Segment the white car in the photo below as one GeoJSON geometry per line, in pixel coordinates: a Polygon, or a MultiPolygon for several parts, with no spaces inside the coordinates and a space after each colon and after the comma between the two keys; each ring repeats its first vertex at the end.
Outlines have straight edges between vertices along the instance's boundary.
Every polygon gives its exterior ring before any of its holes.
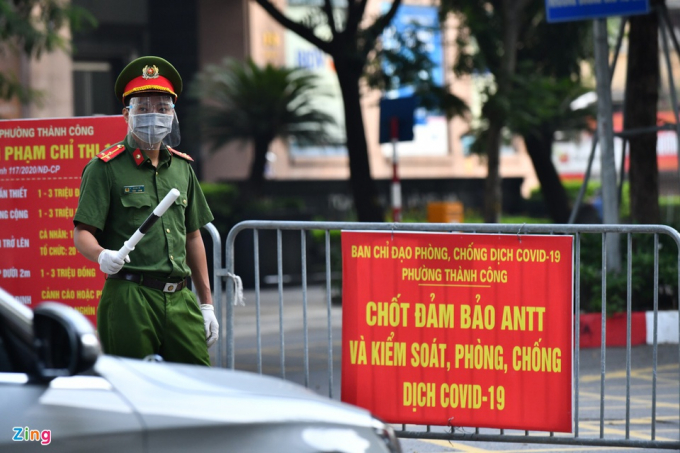
{"type": "Polygon", "coordinates": [[[402,451],[391,427],[371,416],[367,411],[320,396],[300,386],[278,379],[250,373],[205,367],[128,359],[102,354],[92,326],[84,316],[67,306],[53,302],[45,302],[32,311],[0,288],[0,449],[3,453],[16,451],[149,453],[158,452],[299,452],[396,453],[402,451]]]}

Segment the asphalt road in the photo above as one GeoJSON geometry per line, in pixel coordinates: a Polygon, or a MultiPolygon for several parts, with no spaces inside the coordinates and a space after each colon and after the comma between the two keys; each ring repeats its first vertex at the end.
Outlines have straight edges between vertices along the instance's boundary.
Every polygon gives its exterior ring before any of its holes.
{"type": "MultiPolygon", "coordinates": [[[[256,297],[254,291],[245,291],[246,307],[235,307],[236,313],[234,332],[236,368],[281,377],[306,386],[320,394],[340,400],[340,376],[342,307],[333,305],[329,311],[326,304],[325,287],[309,287],[307,291],[307,311],[302,310],[304,295],[301,288],[285,288],[281,303],[277,288],[263,289],[260,294],[260,319],[258,340],[256,297]],[[304,334],[305,316],[307,328],[304,334]]],[[[680,440],[680,381],[678,345],[659,345],[657,356],[655,424],[652,428],[653,354],[652,346],[636,346],[631,349],[630,395],[627,397],[626,348],[606,348],[604,392],[601,391],[601,370],[600,349],[582,349],[579,356],[580,365],[578,399],[578,436],[586,438],[615,438],[650,441],[653,428],[656,440],[680,440]],[[627,411],[629,424],[625,425],[627,411]]],[[[403,452],[456,452],[520,451],[524,452],[625,450],[632,452],[645,450],[617,447],[598,447],[571,445],[551,445],[517,442],[513,443],[401,439],[403,452]]],[[[505,435],[525,435],[524,431],[506,431],[505,435]]],[[[433,432],[446,432],[445,427],[431,427],[433,432]]],[[[499,430],[483,430],[479,433],[499,434],[499,430]]],[[[474,432],[474,429],[457,429],[456,433],[474,432]]],[[[407,430],[422,430],[422,427],[406,426],[407,430]]],[[[544,436],[548,433],[528,433],[544,436]]]]}

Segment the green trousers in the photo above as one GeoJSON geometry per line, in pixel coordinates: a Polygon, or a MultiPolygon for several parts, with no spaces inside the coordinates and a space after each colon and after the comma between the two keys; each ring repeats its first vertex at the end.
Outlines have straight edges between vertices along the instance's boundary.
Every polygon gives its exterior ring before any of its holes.
{"type": "Polygon", "coordinates": [[[107,354],[141,359],[149,355],[158,354],[166,361],[192,364],[211,365],[206,343],[203,317],[195,295],[187,287],[175,293],[169,293],[139,285],[138,283],[121,280],[107,279],[103,289],[97,313],[98,332],[103,351],[107,354]]]}

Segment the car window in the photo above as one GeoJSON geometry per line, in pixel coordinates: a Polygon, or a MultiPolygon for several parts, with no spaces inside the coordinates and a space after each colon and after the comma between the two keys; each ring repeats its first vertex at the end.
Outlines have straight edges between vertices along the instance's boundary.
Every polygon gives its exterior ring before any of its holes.
{"type": "Polygon", "coordinates": [[[35,371],[35,354],[31,345],[26,343],[14,334],[11,329],[4,325],[2,317],[0,320],[0,372],[30,373],[35,371]]]}
{"type": "Polygon", "coordinates": [[[11,363],[8,355],[6,349],[5,344],[0,335],[0,372],[13,372],[14,370],[11,363]]]}

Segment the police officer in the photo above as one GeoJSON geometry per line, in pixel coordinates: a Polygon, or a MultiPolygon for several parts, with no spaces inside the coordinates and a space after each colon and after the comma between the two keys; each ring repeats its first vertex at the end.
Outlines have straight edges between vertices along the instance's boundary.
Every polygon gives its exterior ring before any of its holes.
{"type": "Polygon", "coordinates": [[[115,83],[115,93],[124,105],[123,115],[129,129],[125,139],[100,153],[88,163],[83,171],[78,209],[74,218],[74,241],[78,251],[91,261],[98,262],[101,270],[107,275],[97,313],[98,332],[103,349],[108,354],[137,358],[158,354],[166,361],[210,365],[208,349],[218,338],[218,325],[213,308],[204,246],[200,233],[200,227],[214,220],[190,163],[191,157],[174,149],[180,141],[179,126],[174,107],[183,87],[180,75],[168,61],[153,55],[135,59],[122,70],[115,83]],[[149,230],[125,260],[117,258],[116,252],[148,216],[169,191],[174,188],[179,189],[180,197],[149,230]],[[185,285],[190,274],[200,302],[185,285]]]}

